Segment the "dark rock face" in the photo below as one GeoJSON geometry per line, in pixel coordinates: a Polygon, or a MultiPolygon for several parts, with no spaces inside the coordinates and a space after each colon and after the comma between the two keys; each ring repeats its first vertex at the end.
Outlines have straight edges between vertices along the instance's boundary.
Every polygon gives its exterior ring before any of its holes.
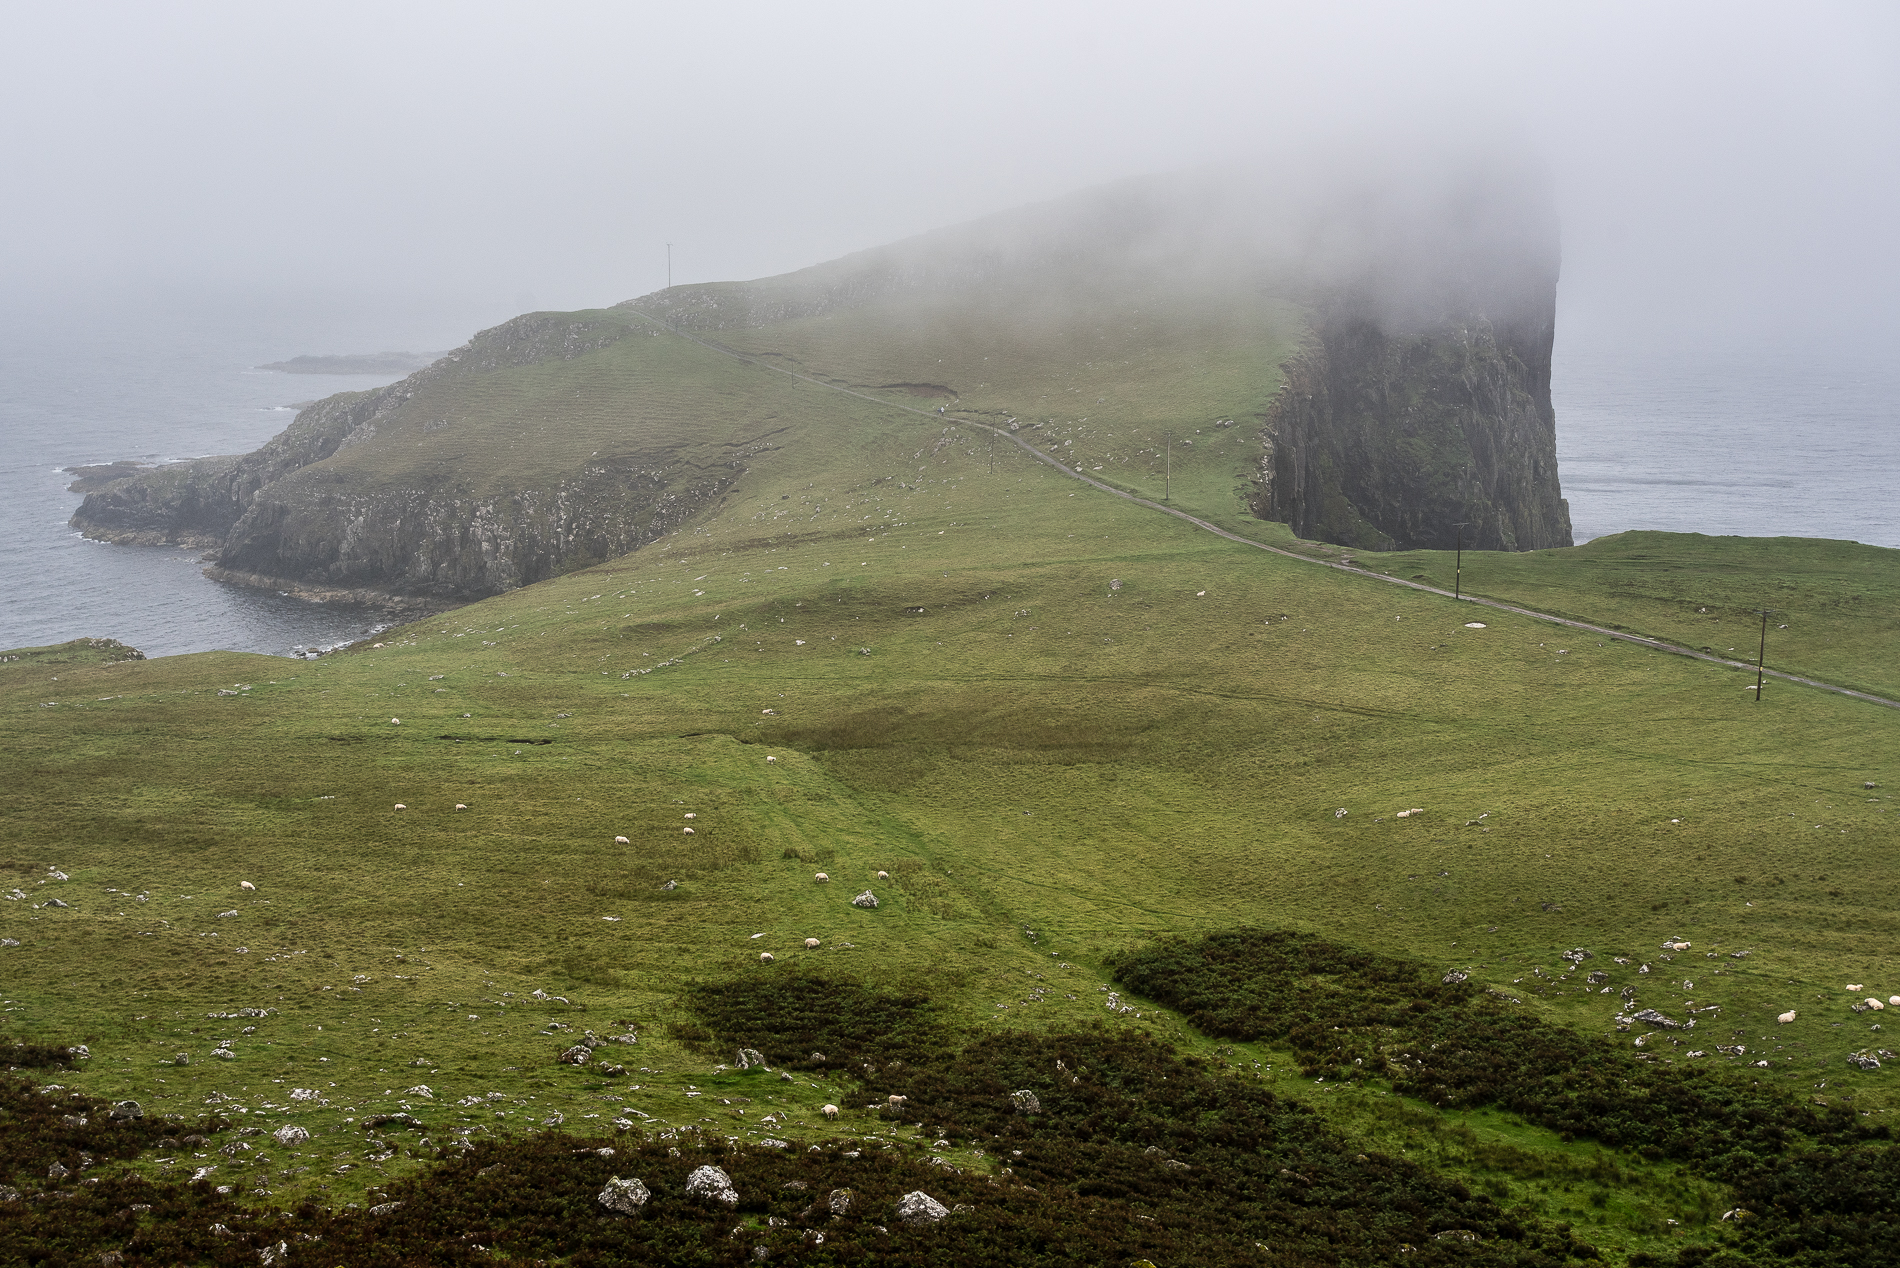
{"type": "Polygon", "coordinates": [[[1461,520],[1468,549],[1525,550],[1571,545],[1570,515],[1559,489],[1550,380],[1560,248],[1557,222],[1547,183],[1539,174],[1500,163],[1455,172],[1403,216],[1363,230],[1361,257],[1329,277],[1316,276],[1308,304],[1313,328],[1304,348],[1285,369],[1287,381],[1266,419],[1255,513],[1289,523],[1299,535],[1364,549],[1453,548],[1461,520]]]}
{"type": "Polygon", "coordinates": [[[1308,345],[1287,369],[1288,381],[1268,418],[1255,512],[1263,518],[1285,521],[1301,536],[1365,549],[1452,548],[1465,520],[1464,545],[1474,549],[1527,550],[1572,544],[1568,505],[1560,496],[1549,386],[1552,325],[1528,329],[1470,313],[1413,333],[1391,333],[1360,308],[1344,306],[1322,316],[1308,345]]]}

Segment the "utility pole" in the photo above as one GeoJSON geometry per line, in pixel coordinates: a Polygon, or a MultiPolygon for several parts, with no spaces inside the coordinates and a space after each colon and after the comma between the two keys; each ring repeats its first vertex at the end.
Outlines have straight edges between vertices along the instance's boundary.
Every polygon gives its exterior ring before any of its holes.
{"type": "Polygon", "coordinates": [[[1461,600],[1462,544],[1463,529],[1470,523],[1466,522],[1458,522],[1456,526],[1458,530],[1455,563],[1455,582],[1454,597],[1455,601],[1461,600]]]}
{"type": "Polygon", "coordinates": [[[1167,439],[1164,481],[1164,501],[1171,501],[1171,452],[1173,432],[1171,428],[1166,434],[1167,439]]]}
{"type": "Polygon", "coordinates": [[[992,433],[989,439],[988,452],[988,473],[993,475],[994,469],[994,457],[995,435],[992,433]]]}
{"type": "Polygon", "coordinates": [[[1758,650],[1758,672],[1757,683],[1755,687],[1757,704],[1761,701],[1764,682],[1765,648],[1766,630],[1768,619],[1774,610],[1764,609],[1753,610],[1761,616],[1760,644],[1758,650]]]}
{"type": "Polygon", "coordinates": [[[667,288],[670,290],[673,284],[672,253],[673,244],[669,241],[666,245],[667,259],[667,288]]]}

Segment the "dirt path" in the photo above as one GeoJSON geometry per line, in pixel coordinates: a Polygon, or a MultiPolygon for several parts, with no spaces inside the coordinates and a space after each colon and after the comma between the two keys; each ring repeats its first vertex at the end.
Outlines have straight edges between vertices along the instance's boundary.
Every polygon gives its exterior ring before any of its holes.
{"type": "MultiPolygon", "coordinates": [[[[840,386],[783,367],[769,364],[713,341],[680,331],[642,312],[640,317],[679,337],[759,369],[771,371],[837,393],[932,420],[987,432],[1012,444],[1066,476],[1105,493],[1176,518],[1232,542],[1306,563],[1424,592],[1642,646],[1650,649],[1740,670],[1755,672],[1755,665],[1655,639],[1485,598],[1456,595],[1440,588],[1265,544],[1223,529],[1175,507],[1153,501],[1099,481],[1031,445],[1016,434],[993,425],[898,403],[840,386]]],[[[1837,694],[1888,708],[1900,709],[1900,701],[1794,674],[1763,669],[1764,677],[1837,694]]]]}

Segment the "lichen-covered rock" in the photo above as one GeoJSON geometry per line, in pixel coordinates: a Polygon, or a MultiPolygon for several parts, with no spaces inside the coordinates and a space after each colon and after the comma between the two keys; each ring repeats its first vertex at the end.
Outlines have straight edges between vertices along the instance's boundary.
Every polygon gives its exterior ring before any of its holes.
{"type": "Polygon", "coordinates": [[[650,1196],[648,1188],[639,1178],[610,1178],[597,1196],[599,1204],[614,1212],[629,1215],[638,1214],[650,1196]]]}
{"type": "Polygon", "coordinates": [[[1034,1091],[1027,1089],[1011,1092],[1010,1099],[1017,1113],[1026,1114],[1036,1114],[1041,1112],[1041,1107],[1039,1099],[1034,1091]]]}
{"type": "Polygon", "coordinates": [[[121,1121],[128,1121],[140,1119],[145,1116],[145,1112],[139,1102],[132,1100],[126,1100],[113,1103],[109,1111],[109,1118],[121,1121]]]}
{"type": "Polygon", "coordinates": [[[1468,973],[1461,970],[1450,970],[1442,977],[1442,984],[1449,985],[1462,983],[1468,980],[1468,973]]]}
{"type": "Polygon", "coordinates": [[[585,1065],[591,1057],[592,1051],[591,1047],[583,1043],[575,1045],[561,1052],[557,1058],[557,1062],[579,1066],[585,1065]]]}
{"type": "Polygon", "coordinates": [[[923,1225],[937,1222],[949,1216],[949,1209],[929,1195],[921,1191],[913,1191],[904,1195],[896,1205],[895,1216],[900,1223],[911,1225],[923,1225]]]}
{"type": "Polygon", "coordinates": [[[849,1213],[854,1197],[852,1189],[845,1188],[832,1190],[826,1200],[827,1209],[834,1217],[841,1217],[849,1213]]]}
{"type": "Polygon", "coordinates": [[[879,901],[872,891],[867,890],[854,897],[851,901],[854,906],[866,909],[876,909],[879,905],[879,901]]]}
{"type": "Polygon", "coordinates": [[[738,1204],[739,1196],[728,1174],[719,1167],[704,1164],[689,1174],[685,1188],[686,1196],[701,1201],[717,1202],[732,1208],[738,1204]]]}
{"type": "Polygon", "coordinates": [[[756,1049],[742,1047],[737,1051],[735,1064],[742,1070],[754,1067],[767,1068],[765,1056],[756,1049]]]}

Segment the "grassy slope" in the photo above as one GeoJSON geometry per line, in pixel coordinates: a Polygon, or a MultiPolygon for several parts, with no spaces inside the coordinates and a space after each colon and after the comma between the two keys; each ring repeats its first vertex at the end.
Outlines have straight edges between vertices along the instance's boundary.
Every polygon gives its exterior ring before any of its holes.
{"type": "MultiPolygon", "coordinates": [[[[1568,550],[1464,556],[1465,591],[1624,628],[1692,647],[1752,660],[1760,647],[1760,608],[1769,608],[1768,662],[1776,668],[1894,697],[1900,694],[1900,669],[1891,653],[1900,642],[1900,570],[1893,550],[1845,541],[1719,537],[1638,530],[1605,537],[1568,550]]],[[[1365,565],[1450,587],[1454,563],[1449,552],[1406,552],[1362,557],[1365,565]]]]}
{"type": "MultiPolygon", "coordinates": [[[[844,1089],[717,1074],[666,1037],[681,984],[712,975],[835,969],[929,989],[971,1027],[1059,1025],[1101,1018],[1102,955],[1159,933],[1265,922],[1475,969],[1551,1016],[1605,1032],[1615,1000],[1557,980],[1560,950],[1583,944],[1648,1006],[1724,1005],[1707,1038],[1771,1053],[1788,1085],[1887,1112],[1884,1076],[1848,1072],[1840,1056],[1879,1038],[1845,1008],[1844,982],[1897,992],[1892,800],[1895,728],[1892,712],[1790,689],[1756,710],[1734,672],[1568,636],[1553,656],[1550,627],[1500,614],[1468,632],[1469,609],[1230,544],[1072,484],[1024,455],[951,432],[653,336],[636,355],[686,359],[704,389],[793,421],[701,524],[633,556],[393,633],[378,650],[306,664],[223,653],[99,667],[0,666],[5,880],[35,903],[58,893],[70,909],[4,905],[7,1034],[85,1039],[96,1055],[74,1084],[181,1110],[220,1090],[272,1123],[287,1112],[317,1126],[407,1102],[437,1130],[612,1114],[621,1102],[670,1121],[741,1122],[688,1090],[736,1089],[795,1108],[795,1124],[844,1089]],[[552,1063],[566,1037],[539,1033],[551,1018],[604,1033],[630,1021],[642,1040],[615,1055],[641,1072],[613,1082],[552,1063]],[[447,1103],[496,1089],[508,1118],[447,1103]],[[262,1022],[207,1018],[245,1005],[283,1010],[262,1022]],[[316,1088],[327,1106],[290,1111],[289,1088],[316,1088]],[[1655,949],[1670,934],[1696,943],[1672,960],[1655,949]],[[867,886],[883,900],[874,913],[848,905],[867,886]]],[[[1712,1199],[1653,1179],[1591,1218],[1635,1245],[1668,1213],[1694,1220],[1712,1199]]],[[[1258,362],[1194,404],[1201,416],[1245,415],[1274,384],[1258,362]]],[[[1112,461],[1108,432],[1163,420],[1162,393],[1111,426],[1071,410],[1069,438],[1112,461]]],[[[1491,1182],[1567,1210],[1537,1176],[1490,1166],[1491,1182]]],[[[1216,510],[1230,455],[1206,460],[1197,509],[1216,510]]],[[[1473,1127],[1558,1158],[1566,1147],[1516,1126],[1473,1127]]],[[[350,1161],[351,1143],[323,1137],[304,1165],[350,1161]]],[[[835,371],[852,382],[927,381],[905,363],[888,374],[835,371]]],[[[344,1195],[380,1177],[361,1167],[320,1180],[344,1195]]],[[[1138,399],[1141,366],[1128,356],[1117,388],[1138,399]]],[[[1326,1099],[1283,1067],[1279,1087],[1326,1099]]],[[[1150,1009],[1117,1024],[1176,1027],[1150,1009]]]]}

